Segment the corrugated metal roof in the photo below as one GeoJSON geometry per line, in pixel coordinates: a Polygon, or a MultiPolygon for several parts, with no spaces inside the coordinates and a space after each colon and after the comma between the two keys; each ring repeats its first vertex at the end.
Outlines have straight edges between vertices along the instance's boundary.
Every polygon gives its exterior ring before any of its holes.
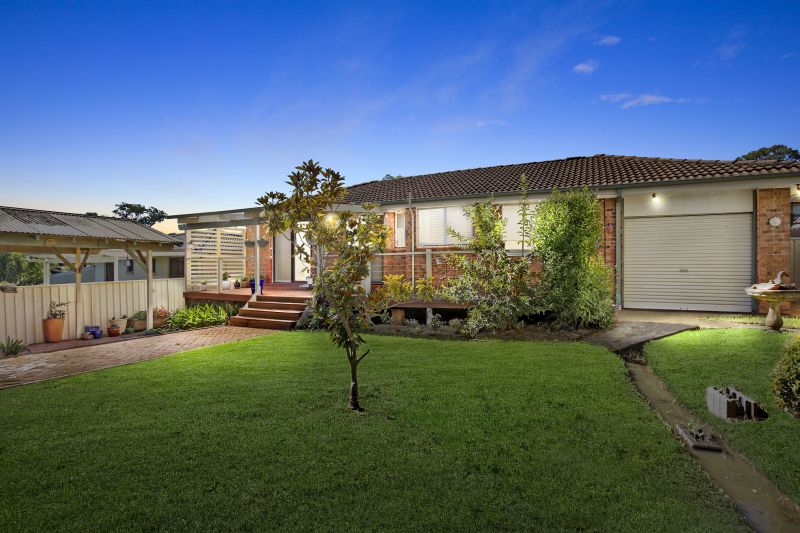
{"type": "Polygon", "coordinates": [[[181,241],[152,228],[133,221],[118,218],[66,213],[0,206],[0,233],[14,233],[53,236],[82,237],[147,242],[174,243],[179,244],[181,241]]]}

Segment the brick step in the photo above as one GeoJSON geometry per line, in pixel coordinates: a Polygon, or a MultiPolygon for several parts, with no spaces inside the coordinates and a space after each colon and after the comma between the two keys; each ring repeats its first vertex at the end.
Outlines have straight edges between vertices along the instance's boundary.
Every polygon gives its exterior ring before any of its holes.
{"type": "Polygon", "coordinates": [[[273,294],[267,295],[259,295],[256,297],[256,301],[263,302],[282,302],[305,303],[310,300],[310,296],[283,295],[273,294]]]}
{"type": "Polygon", "coordinates": [[[266,318],[245,317],[236,315],[230,318],[230,325],[244,327],[266,329],[289,330],[293,328],[297,321],[266,318]]]}
{"type": "Polygon", "coordinates": [[[238,316],[245,317],[265,318],[278,319],[297,321],[301,316],[303,311],[299,310],[284,310],[276,309],[256,308],[242,307],[239,311],[238,316]]]}
{"type": "Polygon", "coordinates": [[[307,306],[307,302],[296,302],[274,301],[251,301],[247,304],[247,308],[256,309],[285,310],[290,310],[303,311],[307,306]]]}

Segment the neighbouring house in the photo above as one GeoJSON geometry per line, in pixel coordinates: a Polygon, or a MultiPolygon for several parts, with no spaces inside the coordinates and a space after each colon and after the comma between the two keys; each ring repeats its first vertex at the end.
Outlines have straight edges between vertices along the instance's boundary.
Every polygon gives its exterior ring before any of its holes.
{"type": "MultiPolygon", "coordinates": [[[[455,274],[448,271],[442,255],[458,247],[446,230],[449,226],[468,236],[472,230],[462,207],[492,197],[507,220],[506,246],[510,253],[524,253],[519,234],[520,177],[525,174],[530,202],[535,203],[554,191],[590,187],[597,195],[605,229],[600,249],[607,264],[615,270],[616,302],[620,308],[747,312],[757,307],[743,289],[754,282],[773,278],[780,270],[790,270],[800,282],[800,249],[795,244],[800,236],[800,166],[799,162],[699,160],[603,155],[459,170],[361,183],[348,188],[348,204],[375,203],[383,214],[392,234],[386,252],[373,263],[371,283],[380,283],[386,274],[404,273],[409,279],[432,275],[437,282],[455,274]]],[[[246,272],[263,274],[268,283],[305,281],[310,269],[293,255],[293,242],[302,235],[270,235],[268,228],[258,225],[259,207],[236,210],[176,215],[181,228],[190,231],[240,227],[252,251],[246,254],[246,272]]],[[[187,247],[187,283],[188,277],[191,243],[187,247]]]]}
{"type": "MultiPolygon", "coordinates": [[[[82,282],[126,281],[143,280],[148,276],[146,270],[123,251],[117,250],[107,250],[100,254],[94,254],[90,255],[82,273],[82,282]]],[[[159,279],[184,278],[185,254],[183,243],[168,251],[153,251],[153,279],[159,279]]],[[[50,275],[49,284],[70,284],[75,282],[75,272],[65,269],[60,272],[55,272],[50,275]]],[[[28,258],[52,265],[60,263],[58,258],[52,254],[28,254],[28,258]]],[[[171,235],[180,242],[185,237],[181,234],[171,235]]]]}

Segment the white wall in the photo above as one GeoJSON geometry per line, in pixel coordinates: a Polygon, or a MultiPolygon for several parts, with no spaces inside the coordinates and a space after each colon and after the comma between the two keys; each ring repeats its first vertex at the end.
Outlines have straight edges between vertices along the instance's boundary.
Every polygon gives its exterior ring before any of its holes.
{"type": "MultiPolygon", "coordinates": [[[[16,294],[0,293],[0,339],[5,340],[7,336],[21,340],[27,344],[39,343],[44,341],[41,324],[51,301],[68,303],[63,339],[75,338],[77,328],[76,319],[78,315],[75,308],[75,285],[74,285],[26,286],[18,287],[16,294]]],[[[139,310],[146,310],[146,280],[92,283],[81,284],[81,306],[83,313],[83,325],[99,325],[105,331],[109,319],[125,315],[130,316],[139,310]]],[[[155,297],[154,295],[154,307],[166,306],[171,312],[185,305],[183,297],[184,278],[173,279],[154,280],[155,297]]]]}
{"type": "Polygon", "coordinates": [[[725,214],[753,212],[753,190],[729,190],[727,191],[716,191],[697,194],[667,191],[657,192],[655,198],[649,193],[635,195],[631,194],[624,197],[624,217],[661,216],[707,214],[725,214]]]}

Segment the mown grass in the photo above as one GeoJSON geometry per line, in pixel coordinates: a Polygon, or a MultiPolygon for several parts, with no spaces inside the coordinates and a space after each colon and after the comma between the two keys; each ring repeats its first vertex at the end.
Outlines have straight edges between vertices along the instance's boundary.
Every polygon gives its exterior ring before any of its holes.
{"type": "Polygon", "coordinates": [[[775,405],[769,378],[789,335],[758,330],[741,329],[710,329],[686,332],[650,343],[646,348],[647,361],[673,392],[679,401],[708,423],[796,502],[800,502],[800,461],[798,457],[800,438],[800,421],[788,415],[775,405]],[[771,415],[766,421],[729,422],[712,415],[705,406],[705,388],[711,386],[733,386],[762,404],[771,415]]]}
{"type": "Polygon", "coordinates": [[[186,353],[129,366],[0,391],[0,530],[216,529],[288,530],[614,530],[727,531],[745,528],[730,502],[717,491],[633,389],[618,358],[605,350],[580,343],[556,342],[445,341],[368,336],[372,352],[361,366],[363,414],[346,410],[348,371],[343,355],[330,347],[325,334],[290,332],[186,353]]]}

